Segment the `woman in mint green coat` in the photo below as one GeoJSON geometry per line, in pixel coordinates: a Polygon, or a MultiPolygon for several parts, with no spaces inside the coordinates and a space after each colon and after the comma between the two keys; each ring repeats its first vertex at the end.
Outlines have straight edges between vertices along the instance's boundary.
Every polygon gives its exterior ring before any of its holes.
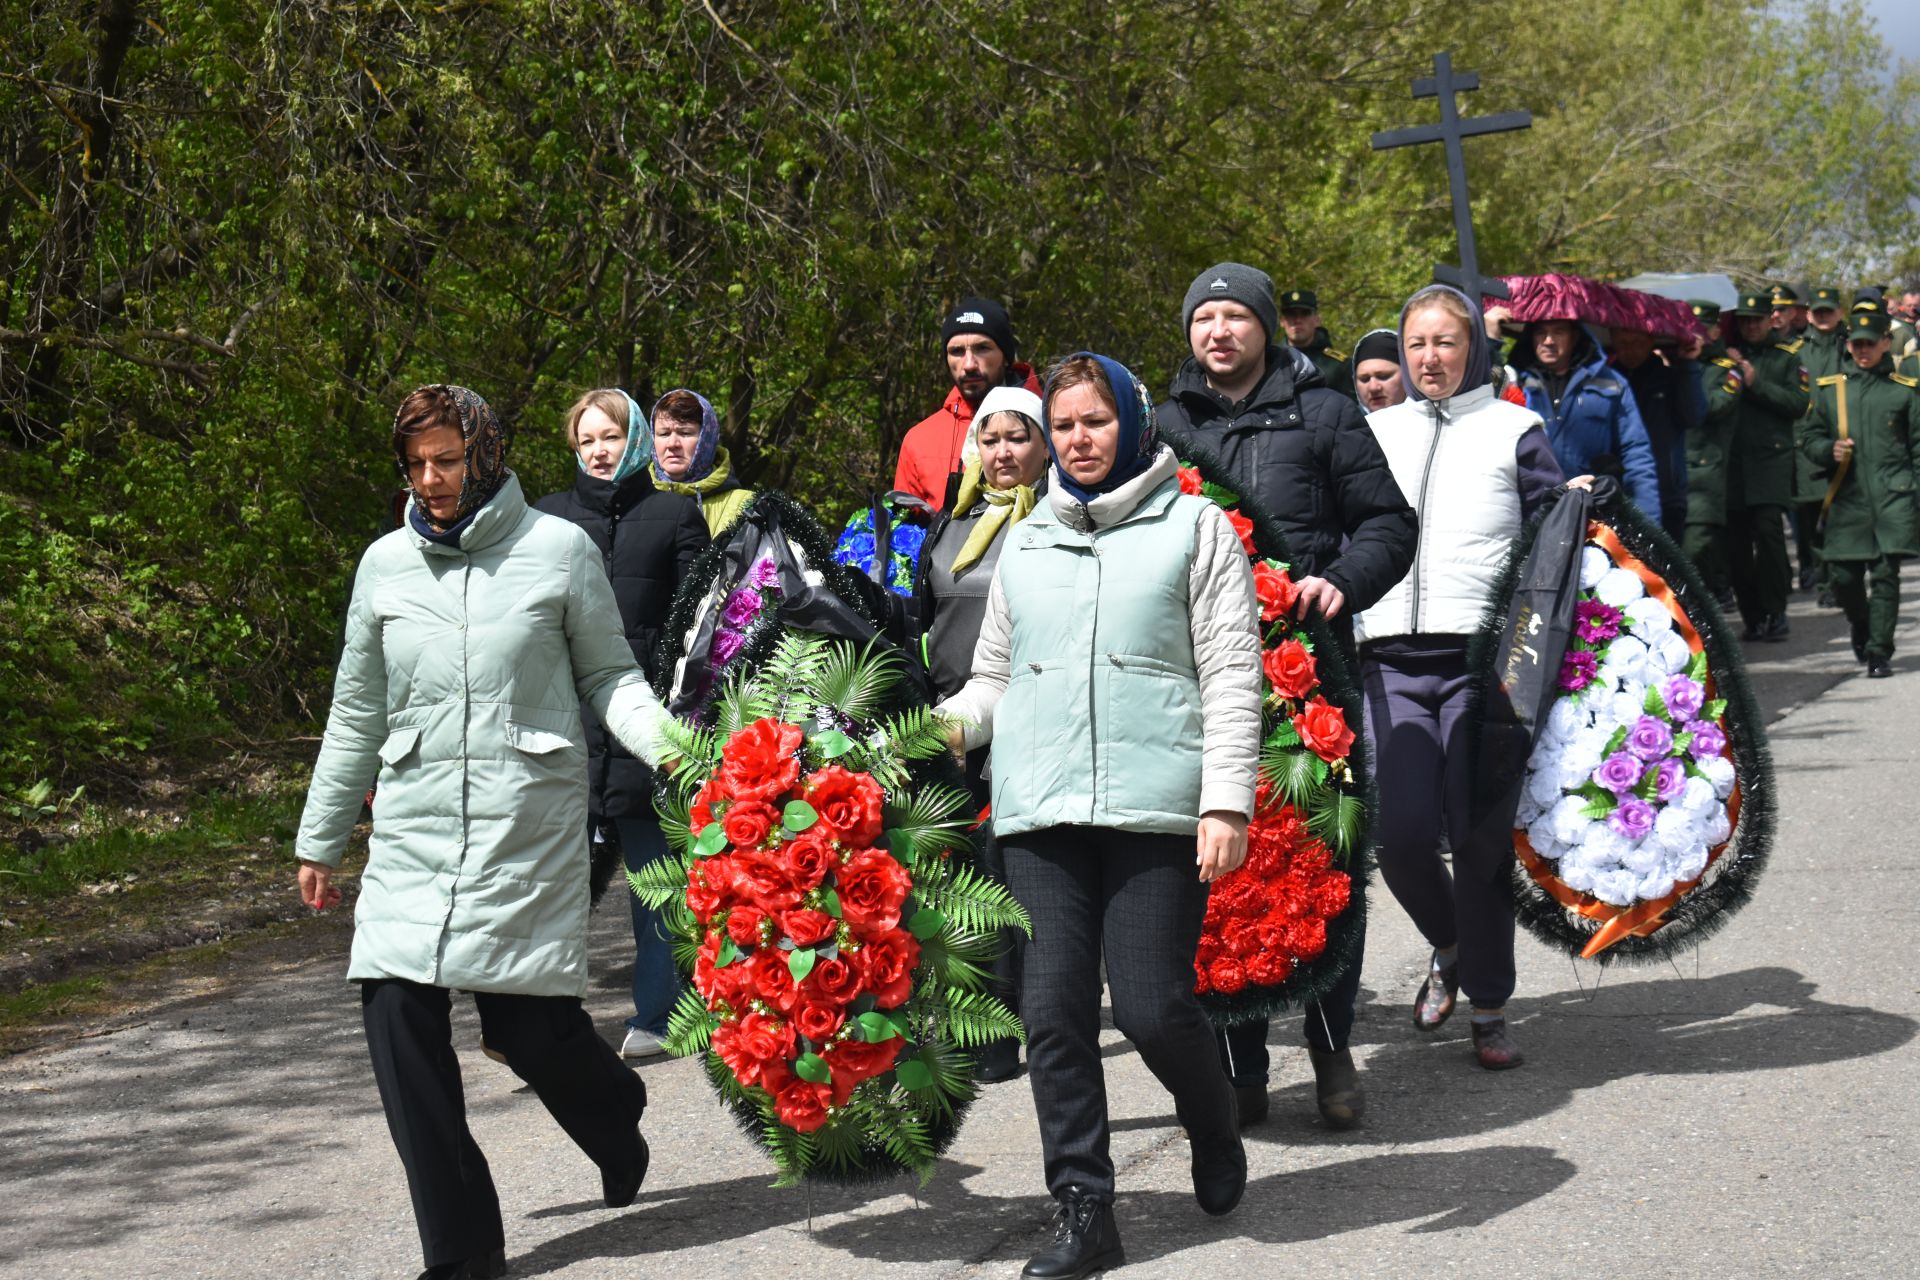
{"type": "Polygon", "coordinates": [[[1195,1199],[1211,1215],[1232,1211],[1245,1188],[1246,1170],[1230,1085],[1219,1063],[1213,1030],[1194,997],[1194,961],[1211,880],[1243,862],[1256,782],[1262,690],[1257,607],[1248,556],[1221,509],[1209,499],[1181,494],[1173,453],[1157,443],[1147,391],[1122,364],[1083,352],[1050,371],[1043,411],[1053,471],[1047,498],[1007,538],[990,589],[969,683],[942,708],[965,728],[953,745],[970,749],[991,740],[992,818],[1010,888],[1033,920],[1020,996],[1049,1191],[1060,1201],[1060,1235],[1025,1270],[1029,1277],[1077,1277],[1121,1262],[1099,1034],[1103,950],[1114,1021],[1168,1091],[1190,1142],[1195,1199]]]}
{"type": "Polygon", "coordinates": [[[600,1170],[607,1205],[632,1203],[648,1162],[638,1127],[646,1090],[597,1033],[580,1003],[588,985],[585,939],[589,895],[586,754],[579,707],[588,702],[621,742],[653,764],[661,709],[634,661],[599,553],[577,525],[532,511],[505,460],[507,436],[487,402],[463,387],[436,385],[415,390],[399,407],[392,438],[397,464],[411,492],[405,526],[374,542],[357,571],[330,714],[296,845],[302,899],[318,910],[340,901],[330,880],[375,777],[379,786],[347,977],[360,984],[368,1044],[389,1127],[407,1173],[429,1277],[495,1276],[504,1272],[504,1230],[488,1165],[468,1130],[450,1027],[450,990],[473,992],[486,1044],[499,1051],[600,1170]]]}

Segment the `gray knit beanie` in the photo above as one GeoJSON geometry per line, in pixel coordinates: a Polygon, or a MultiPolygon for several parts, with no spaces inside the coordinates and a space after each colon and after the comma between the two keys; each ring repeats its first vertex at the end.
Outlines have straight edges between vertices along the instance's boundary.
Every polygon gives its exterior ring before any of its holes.
{"type": "Polygon", "coordinates": [[[1182,330],[1190,330],[1194,313],[1205,302],[1222,299],[1236,301],[1248,307],[1261,322],[1270,342],[1279,325],[1273,283],[1268,275],[1256,268],[1235,262],[1223,262],[1210,267],[1195,278],[1185,295],[1182,314],[1182,330]]]}

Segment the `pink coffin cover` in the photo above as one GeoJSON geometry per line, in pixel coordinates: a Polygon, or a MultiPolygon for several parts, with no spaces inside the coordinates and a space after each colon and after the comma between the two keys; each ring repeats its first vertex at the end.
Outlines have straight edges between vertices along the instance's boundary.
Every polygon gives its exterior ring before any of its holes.
{"type": "Polygon", "coordinates": [[[1512,297],[1507,301],[1483,297],[1483,308],[1504,304],[1518,323],[1554,319],[1571,319],[1601,326],[1636,330],[1683,342],[1698,332],[1691,308],[1684,302],[1573,275],[1552,273],[1542,275],[1502,277],[1512,297]]]}

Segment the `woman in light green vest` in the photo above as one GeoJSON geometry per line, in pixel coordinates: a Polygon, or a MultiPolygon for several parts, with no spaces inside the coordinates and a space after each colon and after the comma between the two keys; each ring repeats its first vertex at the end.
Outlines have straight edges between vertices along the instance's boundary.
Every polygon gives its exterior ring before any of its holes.
{"type": "Polygon", "coordinates": [[[1099,1036],[1103,947],[1115,1023],[1170,1094],[1191,1143],[1195,1198],[1212,1215],[1232,1211],[1245,1188],[1246,1170],[1230,1086],[1218,1065],[1213,1032],[1193,993],[1193,966],[1211,879],[1242,864],[1255,790],[1261,707],[1258,613],[1248,557],[1223,512],[1210,500],[1180,493],[1175,457],[1157,442],[1146,388],[1119,362],[1082,352],[1051,370],[1043,413],[1053,472],[1046,500],[1006,535],[967,685],[942,708],[956,719],[955,749],[991,744],[993,820],[1011,889],[1033,919],[1020,998],[1049,1190],[1061,1204],[1059,1236],[1025,1270],[1030,1277],[1082,1276],[1121,1261],[1099,1036]]]}
{"type": "Polygon", "coordinates": [[[657,489],[694,497],[699,503],[711,537],[716,540],[732,526],[756,494],[740,486],[733,474],[729,451],[720,444],[720,428],[715,410],[703,396],[682,388],[666,393],[656,402],[650,416],[654,442],[653,478],[657,489]]]}

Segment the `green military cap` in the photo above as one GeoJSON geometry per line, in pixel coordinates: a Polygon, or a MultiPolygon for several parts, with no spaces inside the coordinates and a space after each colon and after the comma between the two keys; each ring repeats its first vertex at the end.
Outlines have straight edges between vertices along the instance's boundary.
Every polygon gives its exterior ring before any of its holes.
{"type": "Polygon", "coordinates": [[[1782,284],[1773,286],[1771,302],[1774,309],[1791,307],[1800,303],[1800,296],[1795,287],[1789,284],[1782,284]]]}
{"type": "Polygon", "coordinates": [[[1282,293],[1280,300],[1280,311],[1285,312],[1291,311],[1310,312],[1318,312],[1317,294],[1312,289],[1293,289],[1282,293]]]}
{"type": "Polygon", "coordinates": [[[1704,326],[1711,327],[1717,325],[1721,316],[1721,308],[1718,304],[1708,300],[1691,300],[1689,305],[1696,320],[1704,326]]]}
{"type": "Polygon", "coordinates": [[[1770,316],[1772,307],[1769,295],[1757,293],[1741,295],[1738,304],[1734,309],[1733,314],[1739,317],[1755,317],[1770,316]]]}
{"type": "Polygon", "coordinates": [[[1891,318],[1882,310],[1857,310],[1851,316],[1848,323],[1848,341],[1875,341],[1887,337],[1890,331],[1891,318]]]}
{"type": "Polygon", "coordinates": [[[1868,286],[1857,290],[1854,296],[1852,311],[1869,310],[1880,310],[1883,304],[1881,291],[1872,286],[1868,286]]]}
{"type": "Polygon", "coordinates": [[[1812,291],[1811,310],[1839,310],[1841,306],[1839,289],[1834,287],[1819,287],[1812,291]]]}

